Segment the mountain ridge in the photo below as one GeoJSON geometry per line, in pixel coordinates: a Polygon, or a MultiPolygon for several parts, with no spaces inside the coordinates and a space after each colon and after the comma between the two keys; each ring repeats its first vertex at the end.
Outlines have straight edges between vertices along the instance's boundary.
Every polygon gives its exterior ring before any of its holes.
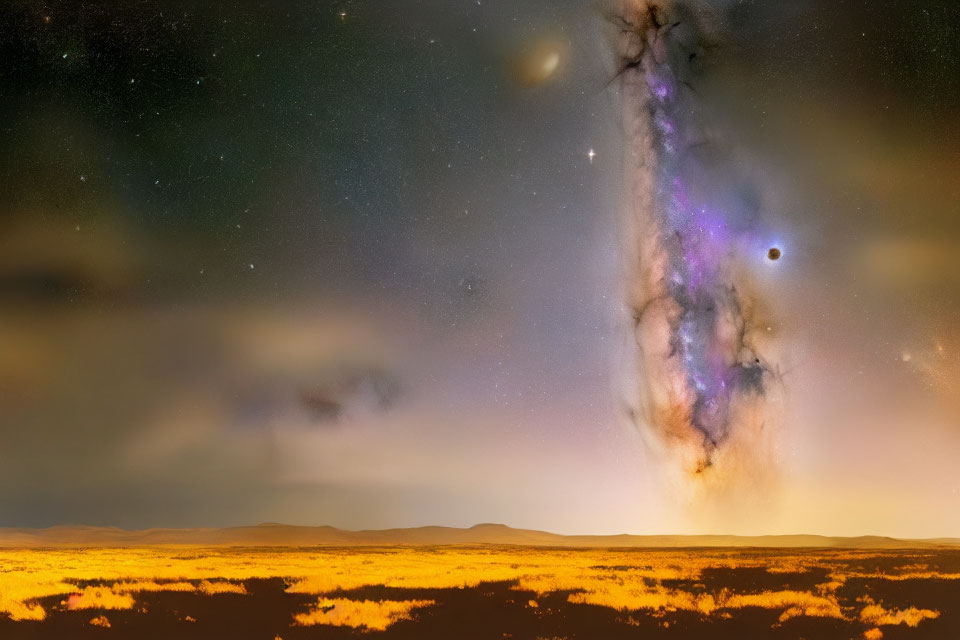
{"type": "Polygon", "coordinates": [[[860,536],[854,537],[793,534],[751,536],[721,535],[643,535],[623,534],[601,535],[565,535],[530,529],[515,529],[503,524],[483,523],[467,528],[436,526],[385,529],[347,530],[326,525],[310,526],[264,523],[256,525],[216,528],[153,528],[136,530],[108,527],[58,525],[43,529],[0,527],[0,548],[89,547],[132,547],[160,545],[267,547],[340,547],[490,545],[545,547],[676,548],[704,547],[815,548],[903,549],[951,547],[960,545],[959,538],[901,539],[884,536],[860,536]]]}

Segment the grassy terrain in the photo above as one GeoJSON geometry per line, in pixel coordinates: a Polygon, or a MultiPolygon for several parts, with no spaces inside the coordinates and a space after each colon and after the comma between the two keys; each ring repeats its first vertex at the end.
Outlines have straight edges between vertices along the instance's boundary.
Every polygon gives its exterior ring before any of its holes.
{"type": "Polygon", "coordinates": [[[211,629],[231,629],[241,618],[252,620],[221,637],[301,638],[382,634],[394,637],[472,637],[520,637],[541,638],[584,637],[602,627],[604,637],[636,637],[640,627],[658,637],[696,637],[709,628],[714,637],[782,637],[837,638],[956,637],[960,612],[960,554],[959,550],[587,549],[504,547],[263,548],[161,546],[140,548],[0,549],[0,637],[164,637],[210,637],[211,629]],[[145,625],[166,631],[144,636],[145,625]],[[269,620],[270,629],[252,628],[269,620]]]}

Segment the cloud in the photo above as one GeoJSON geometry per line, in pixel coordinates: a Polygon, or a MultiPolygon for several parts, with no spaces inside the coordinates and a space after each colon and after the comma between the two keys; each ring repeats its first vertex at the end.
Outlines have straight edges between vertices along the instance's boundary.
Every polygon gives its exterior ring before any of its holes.
{"type": "Polygon", "coordinates": [[[933,285],[940,287],[956,285],[960,280],[960,255],[954,242],[947,238],[906,237],[900,236],[873,238],[863,243],[856,255],[855,267],[881,286],[892,286],[908,291],[933,285]]]}

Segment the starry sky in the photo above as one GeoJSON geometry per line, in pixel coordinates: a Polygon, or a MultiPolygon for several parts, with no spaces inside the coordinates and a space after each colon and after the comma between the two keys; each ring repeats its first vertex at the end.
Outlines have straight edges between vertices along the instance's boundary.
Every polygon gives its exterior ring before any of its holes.
{"type": "Polygon", "coordinates": [[[716,57],[697,89],[738,152],[730,161],[762,183],[783,256],[773,277],[788,403],[769,501],[749,518],[689,513],[659,472],[660,463],[625,418],[616,378],[625,327],[619,229],[626,138],[608,33],[616,6],[575,1],[440,0],[198,3],[166,1],[40,2],[12,0],[0,8],[0,433],[0,525],[224,526],[270,521],[356,528],[497,522],[569,533],[876,533],[907,536],[960,535],[960,275],[960,9],[950,1],[706,2],[724,26],[716,57]]]}

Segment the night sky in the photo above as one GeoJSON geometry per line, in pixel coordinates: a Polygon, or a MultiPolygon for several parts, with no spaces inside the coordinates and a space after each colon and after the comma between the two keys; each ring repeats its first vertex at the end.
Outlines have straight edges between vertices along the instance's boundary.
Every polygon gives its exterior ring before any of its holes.
{"type": "Polygon", "coordinates": [[[775,478],[761,512],[748,519],[690,515],[628,419],[617,379],[626,320],[619,226],[625,153],[635,144],[624,132],[610,30],[616,5],[574,1],[439,0],[194,3],[190,2],[5,2],[0,10],[0,427],[0,525],[224,526],[270,521],[354,528],[497,522],[569,533],[684,532],[960,535],[960,188],[960,8],[950,1],[706,2],[722,28],[696,90],[736,150],[727,161],[762,185],[764,211],[783,254],[770,280],[787,402],[775,478]]]}

